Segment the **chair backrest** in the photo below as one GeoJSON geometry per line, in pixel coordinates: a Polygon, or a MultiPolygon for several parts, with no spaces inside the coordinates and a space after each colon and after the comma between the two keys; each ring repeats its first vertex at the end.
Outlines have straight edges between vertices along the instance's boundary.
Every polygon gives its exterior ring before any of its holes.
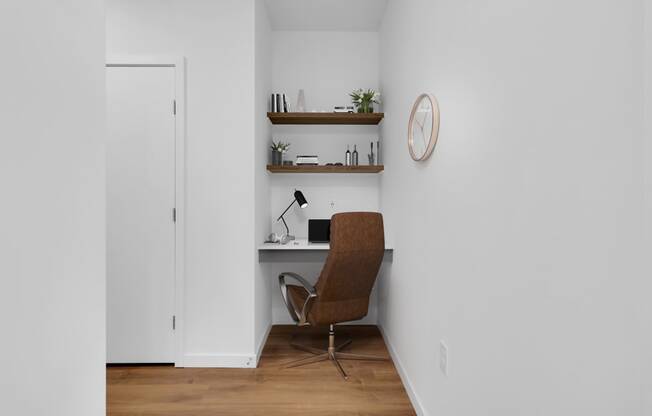
{"type": "Polygon", "coordinates": [[[316,285],[317,298],[311,310],[311,322],[319,324],[328,324],[360,319],[367,315],[370,295],[378,273],[384,253],[384,231],[382,214],[373,212],[351,212],[332,215],[331,224],[330,251],[316,285]]]}

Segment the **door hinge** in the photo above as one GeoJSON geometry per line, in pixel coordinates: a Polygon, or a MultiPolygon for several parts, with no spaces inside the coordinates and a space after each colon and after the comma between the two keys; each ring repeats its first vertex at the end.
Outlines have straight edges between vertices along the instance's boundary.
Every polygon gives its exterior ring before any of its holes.
{"type": "Polygon", "coordinates": [[[176,218],[177,218],[176,212],[176,208],[173,208],[172,211],[172,216],[173,222],[177,223],[176,222],[176,218]]]}
{"type": "Polygon", "coordinates": [[[176,328],[176,316],[173,315],[172,320],[172,329],[175,330],[176,328]]]}
{"type": "Polygon", "coordinates": [[[177,109],[176,100],[173,100],[173,115],[176,115],[177,111],[177,109]]]}

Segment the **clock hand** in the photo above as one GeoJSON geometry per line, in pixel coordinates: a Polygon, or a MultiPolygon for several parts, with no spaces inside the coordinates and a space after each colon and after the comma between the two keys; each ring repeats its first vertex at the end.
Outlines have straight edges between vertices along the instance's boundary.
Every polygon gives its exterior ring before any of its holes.
{"type": "MultiPolygon", "coordinates": [[[[420,122],[418,118],[418,117],[419,116],[415,117],[415,122],[421,127],[419,128],[423,128],[423,123],[420,122]]],[[[425,115],[424,117],[424,123],[425,121],[425,115]]]]}
{"type": "Polygon", "coordinates": [[[425,134],[424,130],[425,120],[426,116],[424,116],[424,121],[423,123],[419,122],[418,118],[414,118],[417,123],[421,131],[421,134],[422,140],[424,144],[424,149],[425,147],[425,134]]]}
{"type": "Polygon", "coordinates": [[[422,137],[425,144],[425,130],[424,132],[426,117],[427,119],[427,115],[424,112],[423,122],[421,123],[418,122],[419,125],[422,133],[422,137]]]}

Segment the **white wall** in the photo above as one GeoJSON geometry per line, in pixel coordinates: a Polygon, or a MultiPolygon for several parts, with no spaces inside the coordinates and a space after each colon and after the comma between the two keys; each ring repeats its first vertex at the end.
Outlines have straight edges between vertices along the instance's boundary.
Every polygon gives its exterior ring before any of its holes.
{"type": "MultiPolygon", "coordinates": [[[[296,31],[274,31],[272,39],[272,91],[287,94],[292,108],[296,107],[298,89],[305,89],[306,111],[332,111],[334,105],[351,105],[351,100],[348,94],[356,88],[379,88],[379,36],[378,32],[296,31]]],[[[374,174],[326,175],[321,174],[307,175],[283,175],[275,174],[270,179],[271,222],[273,231],[279,234],[286,232],[282,222],[275,221],[292,200],[294,189],[301,189],[310,205],[302,210],[295,205],[286,216],[290,232],[298,238],[308,238],[308,218],[330,218],[334,213],[348,211],[379,211],[379,175],[374,174]]],[[[272,127],[273,139],[292,143],[285,159],[294,161],[297,154],[318,154],[321,163],[343,162],[348,144],[352,152],[356,144],[361,164],[368,164],[367,154],[370,150],[370,141],[378,141],[379,129],[375,126],[280,126],[272,127]]],[[[315,281],[324,265],[322,260],[291,263],[277,262],[271,263],[273,323],[290,323],[291,319],[281,298],[276,276],[281,272],[292,271],[302,274],[310,281],[315,281]]],[[[368,317],[362,323],[376,322],[376,302],[372,300],[368,317]]]]}
{"type": "Polygon", "coordinates": [[[185,56],[187,60],[186,229],[185,365],[248,366],[254,365],[255,342],[254,281],[256,275],[254,242],[255,228],[255,186],[254,147],[255,124],[253,119],[255,91],[255,59],[254,2],[238,0],[215,1],[211,0],[108,0],[107,5],[107,54],[112,55],[162,55],[185,56]]]}
{"type": "Polygon", "coordinates": [[[380,320],[422,414],[440,415],[641,415],[641,339],[650,333],[639,333],[640,292],[650,294],[638,255],[642,240],[642,18],[641,1],[586,0],[535,2],[512,0],[494,2],[443,0],[390,0],[381,32],[381,76],[386,116],[384,126],[386,170],[381,179],[381,205],[395,245],[394,262],[382,277],[380,320]],[[439,142],[429,162],[418,164],[410,159],[406,145],[406,125],[413,100],[422,92],[434,92],[441,102],[442,120],[439,142]],[[449,377],[438,370],[439,340],[449,344],[449,377]]]}
{"type": "Polygon", "coordinates": [[[269,149],[271,134],[270,123],[266,116],[268,101],[271,94],[271,29],[267,9],[264,0],[255,0],[255,104],[254,108],[255,126],[255,184],[254,189],[256,213],[255,218],[255,229],[252,249],[255,259],[255,323],[254,327],[256,351],[260,353],[266,339],[266,335],[271,325],[272,319],[271,301],[272,297],[272,277],[268,263],[258,261],[257,245],[266,239],[271,230],[270,215],[270,180],[265,167],[268,161],[269,149]]]}
{"type": "MultiPolygon", "coordinates": [[[[643,70],[645,86],[644,92],[645,96],[644,120],[645,124],[645,195],[646,199],[645,204],[646,235],[643,256],[648,261],[645,265],[646,275],[649,276],[652,269],[652,0],[645,0],[643,17],[645,34],[644,39],[644,65],[643,70]]],[[[652,325],[652,305],[646,297],[651,291],[649,285],[647,290],[641,290],[641,319],[640,331],[644,338],[642,343],[643,363],[641,370],[643,377],[643,388],[644,414],[652,414],[652,337],[647,336],[649,329],[652,325]]]]}
{"type": "Polygon", "coordinates": [[[379,77],[379,41],[378,32],[299,31],[273,31],[273,51],[272,62],[273,86],[276,92],[284,92],[289,95],[291,105],[296,104],[298,89],[303,88],[305,92],[306,104],[306,111],[332,111],[334,105],[351,105],[351,100],[348,94],[356,88],[377,88],[379,77]]]}
{"type": "Polygon", "coordinates": [[[0,154],[0,186],[2,190],[0,246],[0,314],[3,318],[0,353],[0,415],[35,415],[98,416],[105,414],[105,354],[104,107],[104,55],[103,6],[101,0],[68,0],[60,2],[42,1],[4,2],[0,4],[0,48],[3,54],[0,111],[2,150],[0,154]]]}

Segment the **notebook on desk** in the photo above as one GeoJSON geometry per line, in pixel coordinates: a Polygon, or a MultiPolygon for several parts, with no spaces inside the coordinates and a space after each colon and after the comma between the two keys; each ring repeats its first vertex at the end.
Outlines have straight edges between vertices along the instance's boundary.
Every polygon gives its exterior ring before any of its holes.
{"type": "Polygon", "coordinates": [[[309,219],[308,224],[309,229],[308,232],[308,239],[309,243],[326,243],[330,241],[330,219],[309,219]]]}

